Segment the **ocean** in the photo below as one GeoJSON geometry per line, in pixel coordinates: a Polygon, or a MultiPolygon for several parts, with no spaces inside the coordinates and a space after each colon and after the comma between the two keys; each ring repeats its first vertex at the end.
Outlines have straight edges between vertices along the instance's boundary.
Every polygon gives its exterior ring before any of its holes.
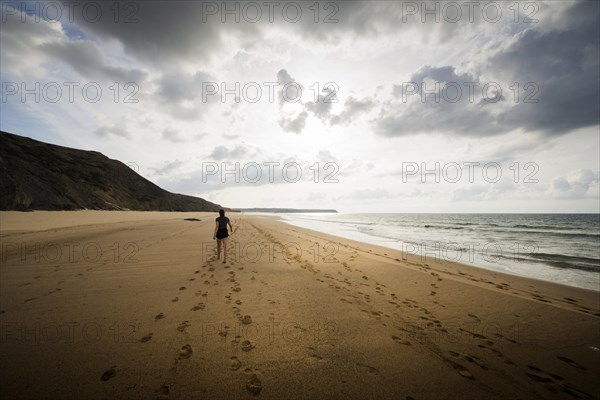
{"type": "Polygon", "coordinates": [[[600,291],[600,214],[390,214],[372,213],[350,214],[279,214],[287,223],[342,237],[396,249],[409,253],[468,264],[496,271],[600,291]]]}

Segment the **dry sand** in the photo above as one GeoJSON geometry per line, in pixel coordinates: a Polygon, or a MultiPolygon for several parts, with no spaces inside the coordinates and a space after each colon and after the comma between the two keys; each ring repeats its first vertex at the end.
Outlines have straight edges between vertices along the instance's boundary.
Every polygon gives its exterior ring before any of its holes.
{"type": "Polygon", "coordinates": [[[237,231],[231,236],[228,263],[214,260],[214,214],[180,213],[88,212],[0,213],[2,256],[0,272],[1,366],[1,398],[246,399],[252,397],[274,399],[584,399],[600,397],[600,306],[599,293],[484,270],[434,259],[425,259],[288,225],[275,218],[230,214],[237,231]]]}

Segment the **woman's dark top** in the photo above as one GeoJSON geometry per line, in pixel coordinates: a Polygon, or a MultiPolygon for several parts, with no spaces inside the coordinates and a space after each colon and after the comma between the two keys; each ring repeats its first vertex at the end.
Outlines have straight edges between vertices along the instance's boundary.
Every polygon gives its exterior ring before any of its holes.
{"type": "Polygon", "coordinates": [[[227,230],[227,225],[229,222],[229,218],[227,217],[217,217],[216,220],[218,223],[218,228],[219,230],[223,229],[227,230]]]}
{"type": "Polygon", "coordinates": [[[228,237],[229,236],[227,228],[227,224],[229,223],[229,219],[226,217],[217,217],[216,220],[218,224],[218,228],[216,234],[216,238],[219,239],[223,239],[228,237]]]}

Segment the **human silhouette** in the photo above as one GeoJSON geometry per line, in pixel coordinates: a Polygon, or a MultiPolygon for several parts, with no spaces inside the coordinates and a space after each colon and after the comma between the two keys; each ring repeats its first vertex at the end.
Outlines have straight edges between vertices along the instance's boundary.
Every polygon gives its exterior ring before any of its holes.
{"type": "Polygon", "coordinates": [[[233,234],[233,228],[228,217],[225,216],[225,212],[222,208],[219,212],[219,217],[216,218],[215,228],[213,236],[213,240],[216,239],[217,241],[217,259],[220,259],[221,247],[221,243],[223,246],[223,263],[226,263],[227,253],[227,244],[229,233],[227,227],[229,226],[233,234]]]}

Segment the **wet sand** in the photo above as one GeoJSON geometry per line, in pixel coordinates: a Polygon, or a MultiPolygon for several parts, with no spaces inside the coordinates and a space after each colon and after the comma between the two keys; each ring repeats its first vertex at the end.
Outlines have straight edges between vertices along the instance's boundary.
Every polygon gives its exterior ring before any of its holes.
{"type": "Polygon", "coordinates": [[[600,293],[495,272],[378,247],[295,227],[269,217],[229,214],[237,231],[230,237],[228,262],[215,261],[215,243],[212,239],[215,214],[195,213],[78,212],[0,213],[2,260],[0,268],[1,378],[2,398],[246,399],[251,398],[286,399],[342,398],[347,399],[600,399],[600,293]]]}

